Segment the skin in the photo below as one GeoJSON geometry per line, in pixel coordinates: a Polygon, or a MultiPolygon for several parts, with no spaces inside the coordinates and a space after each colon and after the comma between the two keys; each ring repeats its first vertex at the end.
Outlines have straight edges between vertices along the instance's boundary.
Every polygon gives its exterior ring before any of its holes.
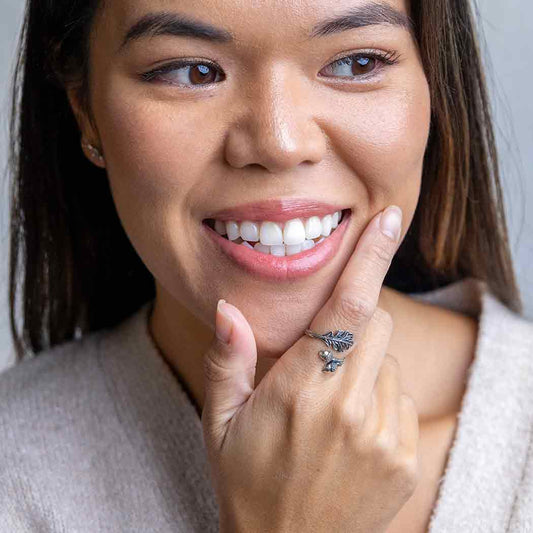
{"type": "MultiPolygon", "coordinates": [[[[91,37],[91,117],[78,105],[74,89],[68,92],[84,140],[102,149],[105,161],[99,161],[87,150],[86,154],[97,166],[105,166],[117,210],[128,237],[156,281],[156,301],[149,325],[154,342],[191,394],[200,411],[204,400],[202,357],[212,342],[217,301],[220,297],[237,306],[252,327],[258,352],[256,385],[278,358],[298,339],[330,295],[368,222],[389,204],[399,205],[403,212],[402,240],[413,218],[419,198],[424,154],[429,132],[431,104],[429,90],[415,40],[406,28],[390,25],[376,25],[307,40],[307,34],[316,23],[365,2],[361,0],[316,0],[255,2],[252,10],[249,0],[110,0],[96,18],[91,37]],[[286,197],[311,197],[352,207],[352,220],[338,254],[323,269],[304,279],[280,284],[254,278],[237,267],[202,236],[201,222],[212,211],[258,200],[286,197]],[[217,44],[176,36],[141,38],[120,49],[125,33],[143,14],[173,10],[233,32],[236,43],[217,44]],[[226,78],[203,87],[183,70],[166,76],[189,86],[139,79],[156,65],[180,58],[214,62],[226,78]],[[356,77],[341,79],[348,71],[332,64],[343,57],[371,49],[398,54],[396,65],[379,64],[364,82],[356,77]]],[[[475,347],[476,321],[455,313],[417,302],[385,286],[377,304],[391,314],[395,327],[387,350],[398,360],[401,370],[401,389],[414,399],[419,415],[422,441],[429,434],[427,463],[442,467],[445,448],[434,443],[449,441],[463,392],[463,378],[475,347]]],[[[388,4],[406,14],[408,7],[404,1],[388,0],[388,4]]]]}

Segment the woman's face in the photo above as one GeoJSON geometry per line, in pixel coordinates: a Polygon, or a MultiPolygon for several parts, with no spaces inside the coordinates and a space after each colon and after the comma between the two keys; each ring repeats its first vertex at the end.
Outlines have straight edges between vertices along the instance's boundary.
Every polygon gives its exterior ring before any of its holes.
{"type": "Polygon", "coordinates": [[[91,99],[95,128],[83,126],[86,138],[102,147],[116,208],[129,238],[156,281],[158,304],[169,311],[186,309],[200,322],[213,327],[217,299],[224,298],[241,309],[253,328],[260,355],[279,356],[300,335],[329,296],[366,225],[374,215],[392,203],[400,206],[404,214],[402,238],[411,222],[419,196],[423,160],[430,124],[430,100],[428,87],[414,38],[404,21],[408,9],[404,1],[390,0],[378,5],[360,0],[108,0],[95,20],[91,44],[91,99]],[[278,257],[248,248],[244,266],[226,253],[203,222],[207,218],[242,221],[277,222],[299,217],[304,223],[314,212],[296,210],[295,199],[332,204],[315,214],[321,217],[338,209],[352,210],[337,248],[326,244],[342,226],[304,256],[278,257]],[[191,36],[178,25],[179,17],[217,28],[227,39],[191,36]],[[275,200],[270,211],[222,214],[218,212],[265,200],[275,200]],[[352,24],[338,24],[320,32],[317,27],[339,16],[352,13],[352,24]],[[320,246],[334,252],[317,268],[320,246]],[[185,59],[194,65],[175,65],[185,59]]]}

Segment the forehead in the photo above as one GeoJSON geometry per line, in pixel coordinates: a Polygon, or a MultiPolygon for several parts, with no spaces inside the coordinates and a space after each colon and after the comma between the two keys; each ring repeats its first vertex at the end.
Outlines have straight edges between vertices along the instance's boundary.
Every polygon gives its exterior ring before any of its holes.
{"type": "Polygon", "coordinates": [[[248,44],[271,41],[281,44],[290,41],[306,41],[314,38],[337,34],[352,29],[363,27],[387,27],[410,31],[411,25],[405,0],[229,0],[106,0],[102,14],[115,39],[119,39],[122,46],[133,40],[150,35],[183,35],[194,36],[220,43],[230,45],[248,44]]]}

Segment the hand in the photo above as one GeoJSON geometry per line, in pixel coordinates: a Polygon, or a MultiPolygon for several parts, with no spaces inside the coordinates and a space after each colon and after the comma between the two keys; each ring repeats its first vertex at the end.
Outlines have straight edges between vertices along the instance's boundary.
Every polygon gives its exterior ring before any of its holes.
{"type": "Polygon", "coordinates": [[[221,531],[254,533],[275,532],[383,532],[414,491],[418,481],[418,417],[413,400],[400,390],[399,366],[395,358],[386,353],[393,327],[391,315],[377,305],[384,278],[399,242],[380,232],[380,212],[368,225],[329,299],[310,324],[310,329],[319,333],[340,329],[352,331],[355,345],[343,353],[332,352],[338,358],[346,357],[344,364],[333,373],[322,372],[318,351],[327,347],[322,341],[303,335],[272,367],[254,390],[254,378],[257,353],[252,328],[235,306],[223,304],[225,316],[217,312],[217,336],[229,331],[229,344],[217,338],[204,357],[205,394],[202,423],[213,483],[219,505],[221,531]]]}

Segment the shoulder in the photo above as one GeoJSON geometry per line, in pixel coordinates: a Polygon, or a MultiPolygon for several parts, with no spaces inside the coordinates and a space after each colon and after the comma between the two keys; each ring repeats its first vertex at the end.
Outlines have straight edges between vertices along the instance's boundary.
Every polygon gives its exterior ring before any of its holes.
{"type": "Polygon", "coordinates": [[[96,331],[79,338],[56,346],[24,360],[0,373],[0,430],[8,428],[19,433],[49,430],[57,420],[59,425],[67,423],[82,425],[83,421],[92,417],[94,413],[112,405],[115,392],[113,382],[108,377],[110,369],[119,374],[123,373],[125,367],[131,366],[130,354],[137,345],[141,344],[141,352],[145,346],[140,341],[145,340],[144,319],[149,308],[148,304],[115,326],[96,331]]]}
{"type": "Polygon", "coordinates": [[[97,332],[85,337],[56,346],[5,370],[0,376],[0,432],[2,439],[0,446],[3,466],[0,464],[0,478],[7,465],[40,463],[46,451],[75,447],[79,447],[83,436],[91,433],[96,422],[95,417],[98,412],[102,415],[109,403],[107,387],[99,362],[99,346],[103,333],[97,332]]]}
{"type": "Polygon", "coordinates": [[[41,352],[35,356],[29,357],[10,367],[0,374],[0,421],[6,417],[12,417],[20,410],[28,409],[32,406],[40,411],[47,404],[35,403],[38,398],[48,397],[55,392],[64,394],[74,390],[79,391],[79,386],[94,374],[99,342],[102,336],[101,331],[82,338],[70,341],[41,352]]]}
{"type": "Polygon", "coordinates": [[[97,473],[95,461],[100,461],[110,468],[105,459],[120,430],[120,423],[116,415],[112,392],[100,365],[100,345],[105,333],[95,332],[83,338],[64,343],[8,368],[0,377],[0,531],[32,531],[38,515],[45,529],[54,527],[44,519],[44,513],[53,508],[56,516],[67,517],[73,510],[71,501],[81,501],[95,491],[93,476],[97,473]]]}

